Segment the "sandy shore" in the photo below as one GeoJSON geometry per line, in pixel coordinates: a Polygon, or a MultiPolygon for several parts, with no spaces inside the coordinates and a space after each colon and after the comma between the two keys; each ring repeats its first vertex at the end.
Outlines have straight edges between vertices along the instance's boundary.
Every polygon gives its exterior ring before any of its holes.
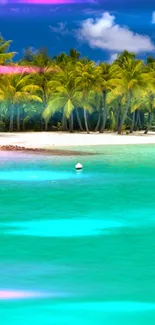
{"type": "MultiPolygon", "coordinates": [[[[81,133],[77,133],[69,134],[71,133],[53,132],[28,132],[24,133],[0,133],[0,146],[2,151],[4,146],[16,146],[25,148],[36,149],[45,149],[52,150],[59,149],[59,147],[72,147],[85,146],[108,145],[112,145],[145,144],[155,144],[155,133],[150,133],[146,135],[141,132],[135,133],[132,135],[119,135],[112,133],[106,133],[102,134],[94,133],[89,134],[81,133]]],[[[73,152],[69,152],[70,155],[73,152]]]]}
{"type": "Polygon", "coordinates": [[[106,133],[102,134],[94,133],[89,134],[81,133],[77,133],[69,134],[71,133],[45,132],[28,132],[26,133],[0,133],[0,146],[9,146],[7,145],[15,146],[19,146],[27,148],[46,149],[55,149],[61,147],[71,147],[84,146],[107,145],[117,145],[140,144],[155,144],[155,133],[151,133],[145,135],[141,132],[130,135],[119,135],[112,133],[106,133]]]}

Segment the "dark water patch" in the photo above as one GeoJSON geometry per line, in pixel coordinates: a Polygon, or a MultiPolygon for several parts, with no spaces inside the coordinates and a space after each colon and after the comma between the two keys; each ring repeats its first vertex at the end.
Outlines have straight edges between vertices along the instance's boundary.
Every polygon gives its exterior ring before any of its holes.
{"type": "Polygon", "coordinates": [[[31,148],[23,147],[19,146],[7,145],[5,146],[0,146],[0,151],[12,152],[21,152],[29,154],[36,153],[34,154],[44,155],[61,156],[88,156],[97,155],[98,153],[93,152],[70,150],[66,149],[66,150],[55,149],[31,148]]]}

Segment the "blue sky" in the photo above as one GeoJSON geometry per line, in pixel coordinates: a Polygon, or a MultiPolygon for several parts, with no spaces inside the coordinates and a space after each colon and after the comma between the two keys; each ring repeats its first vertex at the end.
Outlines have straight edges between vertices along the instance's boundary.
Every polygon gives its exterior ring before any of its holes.
{"type": "Polygon", "coordinates": [[[76,3],[69,5],[39,5],[17,4],[12,0],[8,1],[0,0],[2,5],[0,7],[0,31],[4,38],[13,40],[11,49],[19,53],[16,57],[17,60],[21,57],[25,48],[31,46],[33,49],[47,47],[50,55],[54,56],[62,51],[68,52],[70,48],[74,47],[80,52],[82,56],[86,56],[96,61],[102,60],[111,61],[115,58],[117,54],[125,48],[130,51],[136,52],[138,57],[143,58],[148,54],[155,55],[155,5],[152,1],[128,0],[86,0],[82,3],[76,3]]]}

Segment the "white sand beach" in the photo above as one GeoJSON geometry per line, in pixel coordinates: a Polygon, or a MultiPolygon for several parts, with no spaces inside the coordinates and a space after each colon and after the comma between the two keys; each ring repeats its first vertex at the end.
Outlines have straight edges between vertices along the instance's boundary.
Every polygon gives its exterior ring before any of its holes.
{"type": "Polygon", "coordinates": [[[118,135],[114,133],[106,133],[102,134],[96,133],[92,133],[88,134],[84,133],[72,133],[74,134],[59,132],[26,132],[24,133],[0,133],[0,146],[8,146],[8,145],[25,147],[26,148],[49,149],[60,147],[71,147],[84,146],[107,145],[120,145],[143,144],[155,144],[155,133],[151,132],[146,135],[142,132],[138,132],[133,134],[127,135],[118,135]]]}

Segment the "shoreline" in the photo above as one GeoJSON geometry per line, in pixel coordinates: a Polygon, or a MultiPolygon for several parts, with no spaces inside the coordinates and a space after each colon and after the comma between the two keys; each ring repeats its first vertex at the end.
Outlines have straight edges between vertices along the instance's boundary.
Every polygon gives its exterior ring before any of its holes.
{"type": "Polygon", "coordinates": [[[97,146],[118,145],[130,145],[155,144],[155,133],[151,132],[146,135],[141,132],[136,132],[132,134],[126,135],[119,135],[114,133],[110,133],[106,132],[102,134],[96,133],[77,133],[53,132],[38,132],[4,133],[0,132],[0,151],[13,151],[43,153],[55,155],[95,155],[95,153],[85,152],[78,147],[88,148],[88,146],[93,147],[97,146]]]}
{"type": "Polygon", "coordinates": [[[5,146],[0,146],[0,152],[16,152],[32,154],[32,153],[36,154],[41,155],[43,154],[47,156],[47,155],[58,156],[89,156],[96,155],[96,153],[87,152],[70,150],[54,149],[46,149],[40,148],[42,149],[36,148],[32,148],[22,147],[15,145],[7,145],[5,146]]]}

